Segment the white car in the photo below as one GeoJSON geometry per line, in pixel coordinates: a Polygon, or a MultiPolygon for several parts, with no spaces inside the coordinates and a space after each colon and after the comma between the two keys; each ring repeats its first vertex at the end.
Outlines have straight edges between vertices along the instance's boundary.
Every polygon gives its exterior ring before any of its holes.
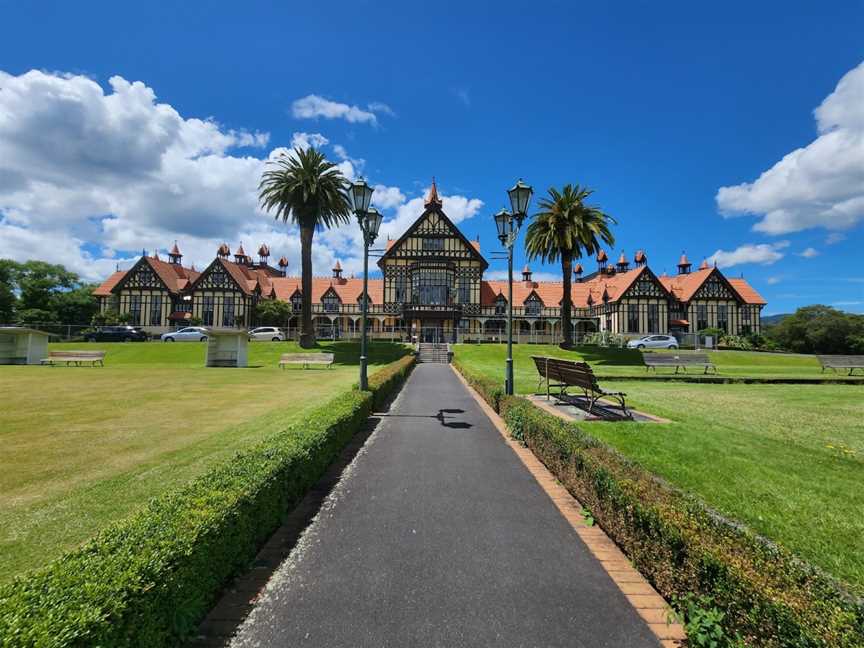
{"type": "Polygon", "coordinates": [[[202,327],[187,327],[174,331],[160,335],[163,342],[188,341],[193,341],[195,342],[207,340],[207,329],[202,327]]]}
{"type": "Polygon", "coordinates": [[[274,327],[258,327],[249,331],[249,340],[254,341],[285,341],[285,336],[282,331],[274,327]]]}
{"type": "Polygon", "coordinates": [[[651,335],[629,341],[626,347],[640,349],[650,348],[673,349],[679,349],[679,344],[675,337],[668,335],[651,335]]]}

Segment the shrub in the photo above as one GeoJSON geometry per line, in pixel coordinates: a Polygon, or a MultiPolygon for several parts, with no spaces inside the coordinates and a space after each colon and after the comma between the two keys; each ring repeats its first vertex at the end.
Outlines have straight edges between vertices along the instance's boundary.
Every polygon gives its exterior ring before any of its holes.
{"type": "MultiPolygon", "coordinates": [[[[847,648],[864,645],[864,604],[826,574],[751,531],[725,519],[698,500],[669,486],[571,423],[544,412],[523,398],[509,397],[499,400],[499,410],[513,436],[522,440],[591,513],[595,519],[635,565],[669,601],[694,596],[711,598],[711,616],[701,619],[721,626],[726,637],[744,636],[747,645],[777,648],[786,646],[847,648]]],[[[481,381],[469,374],[468,379],[472,385],[481,381]]]]}
{"type": "Polygon", "coordinates": [[[582,344],[587,345],[593,345],[605,347],[610,347],[621,348],[626,347],[628,340],[626,336],[605,331],[588,333],[583,339],[582,344]]]}
{"type": "Polygon", "coordinates": [[[397,368],[385,368],[386,379],[375,374],[371,392],[350,391],[317,409],[310,417],[241,452],[185,486],[151,500],[142,511],[107,528],[89,542],[43,568],[20,577],[0,589],[0,646],[158,646],[178,644],[196,628],[228,579],[243,570],[267,537],[279,526],[285,514],[298,503],[372,411],[373,402],[395,388],[407,374],[412,364],[399,360],[397,368]]]}

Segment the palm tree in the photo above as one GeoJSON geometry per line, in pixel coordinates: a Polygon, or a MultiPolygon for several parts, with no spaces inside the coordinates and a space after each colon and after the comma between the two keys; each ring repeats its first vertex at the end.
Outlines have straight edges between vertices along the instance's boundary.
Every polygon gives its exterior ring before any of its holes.
{"type": "Polygon", "coordinates": [[[264,172],[259,187],[259,198],[262,209],[274,213],[277,220],[290,221],[297,225],[300,231],[301,247],[301,288],[302,295],[300,347],[307,348],[313,346],[315,341],[311,310],[312,290],[312,242],[316,227],[330,228],[350,221],[351,207],[347,193],[348,181],[334,164],[328,161],[320,151],[311,147],[305,150],[296,147],[291,155],[284,154],[269,163],[273,168],[264,172]]]}
{"type": "Polygon", "coordinates": [[[573,258],[596,254],[604,243],[610,246],[614,245],[614,238],[609,225],[617,221],[597,207],[586,205],[585,201],[593,192],[590,188],[567,184],[560,191],[553,187],[548,189],[548,197],[539,200],[539,211],[534,214],[526,232],[526,249],[529,259],[539,258],[544,262],[554,262],[560,259],[563,277],[563,296],[561,304],[561,319],[564,338],[562,345],[566,349],[573,345],[571,314],[572,299],[571,286],[573,258]]]}

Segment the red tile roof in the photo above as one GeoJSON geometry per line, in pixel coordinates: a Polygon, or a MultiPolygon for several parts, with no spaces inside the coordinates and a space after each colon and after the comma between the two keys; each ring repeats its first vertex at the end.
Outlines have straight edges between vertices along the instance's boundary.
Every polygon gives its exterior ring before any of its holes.
{"type": "Polygon", "coordinates": [[[91,293],[96,296],[109,296],[112,290],[125,275],[127,271],[115,271],[99,286],[91,293]]]}
{"type": "MultiPolygon", "coordinates": [[[[343,278],[339,279],[320,277],[312,277],[312,303],[321,303],[324,294],[332,287],[343,303],[358,303],[362,293],[362,278],[343,278]]],[[[271,279],[276,298],[281,300],[288,301],[294,293],[301,290],[301,279],[297,277],[279,277],[271,279]]],[[[368,284],[369,296],[372,304],[383,304],[383,279],[369,279],[368,284]]]]}
{"type": "Polygon", "coordinates": [[[767,304],[766,300],[742,278],[733,278],[728,280],[729,282],[745,302],[745,303],[759,305],[763,305],[767,304]]]}

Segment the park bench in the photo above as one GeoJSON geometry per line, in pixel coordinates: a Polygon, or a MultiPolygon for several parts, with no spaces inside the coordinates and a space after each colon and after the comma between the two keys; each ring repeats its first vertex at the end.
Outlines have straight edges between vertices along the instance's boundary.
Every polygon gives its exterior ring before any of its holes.
{"type": "Polygon", "coordinates": [[[47,358],[41,360],[41,364],[47,365],[66,364],[64,365],[74,364],[78,366],[85,364],[104,366],[105,351],[77,350],[71,350],[67,351],[49,351],[47,358]]]}
{"type": "Polygon", "coordinates": [[[286,365],[293,364],[302,364],[304,369],[311,365],[317,364],[321,365],[325,365],[330,368],[334,360],[334,353],[290,353],[280,355],[279,367],[284,369],[286,365]]]}
{"type": "Polygon", "coordinates": [[[681,368],[685,373],[688,367],[700,367],[704,369],[703,373],[707,374],[709,369],[713,369],[714,373],[717,373],[717,368],[709,359],[707,353],[672,354],[670,353],[642,353],[643,361],[646,367],[646,371],[653,369],[656,371],[657,367],[674,367],[676,375],[681,368]]]}
{"type": "Polygon", "coordinates": [[[864,355],[816,355],[824,374],[825,369],[831,369],[836,372],[839,369],[848,369],[848,375],[852,375],[855,369],[859,369],[864,370],[864,355]]]}
{"type": "Polygon", "coordinates": [[[586,363],[546,357],[531,356],[541,377],[540,384],[545,381],[546,387],[547,399],[551,396],[551,387],[559,387],[559,393],[555,395],[556,399],[573,404],[581,404],[574,401],[574,397],[567,393],[567,388],[576,388],[582,390],[582,396],[587,403],[587,413],[592,415],[599,399],[612,399],[618,402],[625,417],[632,418],[632,414],[626,409],[626,393],[606,391],[600,387],[596,376],[590,366],[586,363]]]}

